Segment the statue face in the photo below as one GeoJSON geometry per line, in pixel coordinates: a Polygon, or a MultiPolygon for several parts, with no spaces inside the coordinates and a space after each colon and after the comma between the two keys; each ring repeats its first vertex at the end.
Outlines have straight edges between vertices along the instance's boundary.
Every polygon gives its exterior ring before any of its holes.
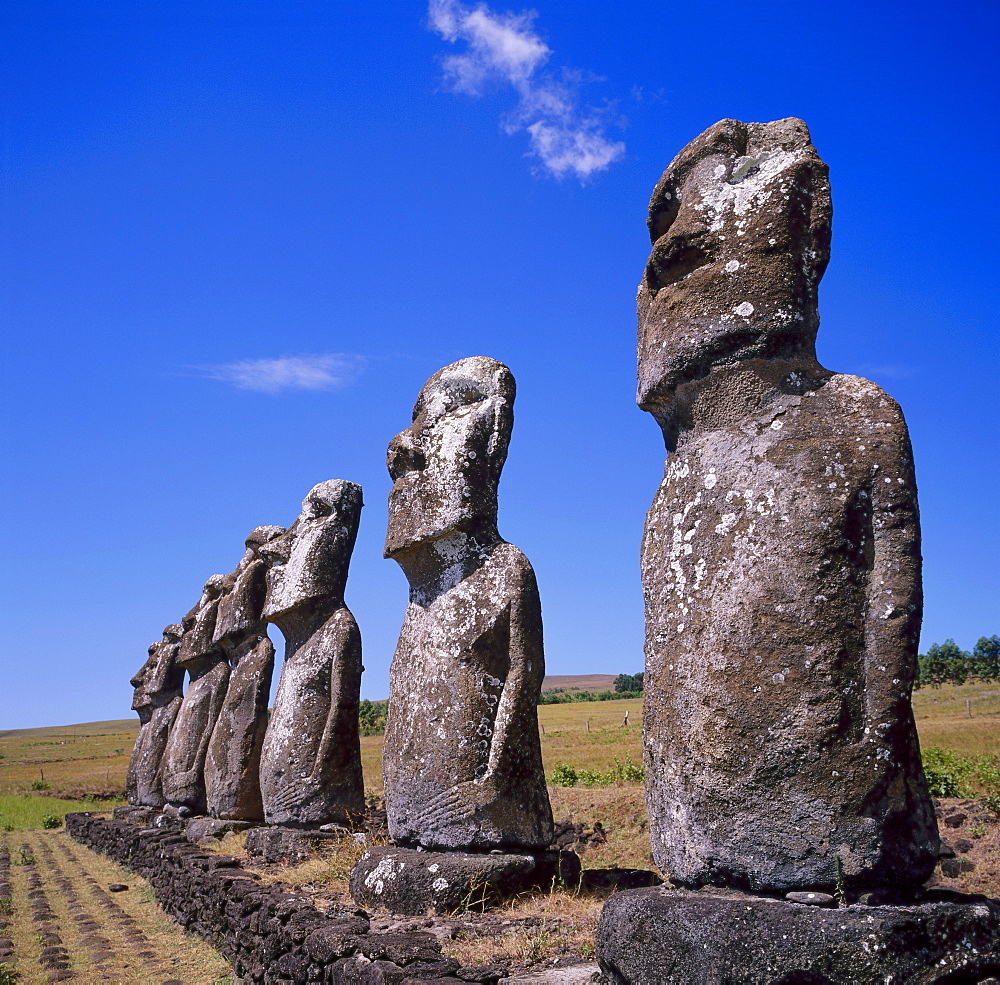
{"type": "Polygon", "coordinates": [[[331,480],[315,486],[303,501],[300,515],[288,531],[262,545],[258,553],[268,567],[263,615],[271,622],[310,601],[324,597],[342,599],[351,555],[355,543],[362,505],[361,486],[341,480],[331,480]]]}
{"type": "Polygon", "coordinates": [[[649,410],[681,383],[702,376],[713,366],[757,358],[793,358],[812,355],[818,326],[817,287],[828,258],[831,213],[826,169],[812,145],[805,124],[795,119],[748,125],[729,120],[715,125],[682,150],[661,178],[650,202],[649,225],[653,246],[639,291],[639,405],[649,410]]]}
{"type": "Polygon", "coordinates": [[[219,601],[227,583],[226,575],[214,575],[205,583],[201,599],[193,611],[193,621],[190,612],[185,618],[185,631],[181,639],[176,659],[179,666],[188,667],[213,653],[218,648],[213,642],[214,631],[219,601]]]}
{"type": "Polygon", "coordinates": [[[259,556],[260,548],[285,532],[284,528],[276,526],[262,526],[254,529],[245,541],[246,553],[234,573],[235,579],[232,589],[220,599],[212,641],[229,647],[238,645],[249,635],[259,632],[264,602],[266,566],[259,556]]]}
{"type": "Polygon", "coordinates": [[[183,671],[175,665],[175,659],[179,640],[183,631],[181,625],[171,624],[164,629],[163,639],[149,646],[147,660],[130,682],[134,690],[132,709],[140,713],[152,708],[157,699],[179,691],[182,685],[183,671]]]}
{"type": "Polygon", "coordinates": [[[393,439],[387,452],[387,465],[394,484],[389,497],[389,523],[385,547],[386,558],[480,522],[496,523],[497,487],[507,451],[513,419],[514,379],[506,366],[487,357],[471,357],[439,370],[422,388],[414,408],[412,425],[393,439]]]}
{"type": "Polygon", "coordinates": [[[142,712],[152,707],[152,698],[150,692],[150,682],[152,678],[158,651],[163,645],[162,641],[158,641],[149,646],[147,651],[148,655],[146,661],[130,682],[134,690],[131,708],[137,712],[142,712]]]}

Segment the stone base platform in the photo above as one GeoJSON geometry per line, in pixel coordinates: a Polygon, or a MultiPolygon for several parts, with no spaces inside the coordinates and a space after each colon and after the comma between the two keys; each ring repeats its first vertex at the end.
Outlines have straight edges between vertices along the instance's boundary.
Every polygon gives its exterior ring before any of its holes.
{"type": "Polygon", "coordinates": [[[917,902],[907,905],[868,906],[859,904],[830,909],[722,890],[680,890],[663,888],[627,890],[610,897],[602,910],[597,936],[597,957],[607,981],[615,985],[975,985],[1000,974],[1000,901],[942,891],[926,891],[917,902]]]}
{"type": "Polygon", "coordinates": [[[438,914],[494,906],[521,893],[532,890],[548,891],[554,884],[576,887],[580,878],[580,859],[574,852],[556,851],[531,854],[431,852],[391,847],[374,847],[366,850],[353,868],[350,879],[351,896],[359,906],[384,908],[396,914],[424,915],[431,911],[438,914]]]}
{"type": "Polygon", "coordinates": [[[283,862],[298,863],[322,853],[324,849],[332,848],[351,836],[350,832],[345,830],[333,832],[307,829],[298,829],[275,825],[255,827],[248,832],[245,847],[248,855],[260,858],[269,863],[283,862]]]}

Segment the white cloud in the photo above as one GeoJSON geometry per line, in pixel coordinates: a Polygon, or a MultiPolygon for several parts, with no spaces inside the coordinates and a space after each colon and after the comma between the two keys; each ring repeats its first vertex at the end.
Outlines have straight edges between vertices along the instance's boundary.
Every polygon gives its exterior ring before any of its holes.
{"type": "Polygon", "coordinates": [[[325,390],[339,388],[351,383],[361,368],[359,357],[343,354],[330,353],[310,355],[291,356],[269,359],[251,359],[213,366],[199,367],[208,378],[231,384],[237,388],[273,394],[288,390],[325,390]]]}
{"type": "Polygon", "coordinates": [[[578,92],[582,79],[579,73],[563,72],[561,80],[539,71],[549,60],[553,52],[532,28],[536,13],[494,13],[484,2],[471,7],[458,0],[429,0],[428,14],[431,28],[452,44],[463,40],[467,46],[463,53],[444,58],[445,82],[455,91],[478,97],[490,86],[511,86],[518,95],[518,104],[505,123],[507,133],[528,132],[532,152],[549,172],[558,177],[573,174],[582,181],[624,156],[625,144],[607,139],[601,113],[596,110],[582,111],[579,105],[578,92]]]}
{"type": "Polygon", "coordinates": [[[878,377],[895,380],[911,378],[917,375],[918,371],[916,367],[905,364],[878,364],[864,363],[858,369],[858,373],[865,376],[878,377]]]}

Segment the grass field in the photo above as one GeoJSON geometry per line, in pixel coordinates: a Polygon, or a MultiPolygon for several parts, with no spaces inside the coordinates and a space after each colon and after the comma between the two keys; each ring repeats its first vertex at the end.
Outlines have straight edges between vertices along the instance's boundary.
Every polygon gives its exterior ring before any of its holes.
{"type": "MultiPolygon", "coordinates": [[[[150,889],[141,879],[71,842],[63,830],[41,831],[43,817],[81,809],[105,809],[117,802],[80,801],[81,795],[121,790],[138,723],[126,720],[0,733],[0,844],[11,852],[14,898],[12,943],[25,984],[47,981],[47,974],[33,978],[42,945],[27,908],[31,865],[41,874],[41,886],[58,918],[67,927],[71,966],[80,981],[88,983],[112,977],[135,983],[177,978],[208,983],[232,981],[225,962],[207,946],[183,933],[153,905],[150,889]],[[100,952],[94,954],[93,938],[72,930],[78,899],[92,903],[89,894],[115,880],[132,887],[118,897],[125,912],[113,921],[102,921],[100,907],[90,906],[93,917],[102,922],[100,952]],[[130,920],[128,934],[117,925],[130,920]]],[[[561,891],[512,902],[485,932],[461,932],[444,942],[445,952],[465,963],[543,964],[561,957],[592,958],[595,931],[605,894],[561,891]]],[[[617,762],[641,763],[641,700],[540,705],[538,713],[546,774],[562,762],[578,770],[606,771],[617,762]]],[[[553,815],[583,824],[589,833],[599,821],[607,834],[604,844],[588,844],[580,857],[585,869],[616,867],[654,869],[642,784],[621,781],[603,786],[549,787],[553,815]]],[[[1000,686],[976,684],[920,690],[913,697],[921,744],[1000,764],[1000,686]]],[[[1000,895],[1000,823],[990,820],[983,803],[953,798],[941,800],[943,815],[968,819],[941,829],[975,866],[950,879],[937,871],[933,879],[945,889],[1000,895]]],[[[347,874],[360,848],[347,840],[335,854],[294,866],[263,866],[262,877],[295,886],[321,903],[351,906],[347,874]]],[[[362,759],[368,793],[381,795],[381,737],[362,737],[362,759]]],[[[245,833],[225,837],[216,850],[242,856],[245,833]]],[[[604,689],[583,677],[574,680],[582,690],[604,689]]]]}
{"type": "Polygon", "coordinates": [[[988,683],[971,683],[959,686],[945,685],[938,688],[922,688],[914,692],[913,705],[922,748],[941,747],[966,755],[985,755],[1000,756],[1000,682],[988,683]]]}
{"type": "MultiPolygon", "coordinates": [[[[139,724],[135,719],[24,730],[0,731],[0,796],[21,802],[25,793],[40,801],[47,796],[74,803],[45,811],[35,805],[0,807],[0,811],[19,818],[16,826],[38,826],[42,814],[94,807],[78,802],[85,794],[104,795],[123,792],[129,756],[139,724]],[[32,790],[33,786],[46,785],[44,790],[32,790]]],[[[581,769],[606,770],[617,760],[641,763],[641,699],[542,705],[538,709],[545,769],[548,774],[559,762],[581,769]],[[628,710],[629,726],[621,725],[628,710]]],[[[1000,685],[979,683],[917,690],[914,695],[914,706],[922,747],[943,747],[963,755],[1000,756],[1000,685]]],[[[362,757],[367,793],[379,795],[382,791],[381,761],[382,737],[362,737],[362,757]]],[[[612,675],[584,675],[545,678],[556,686],[595,689],[594,678],[613,680],[612,675]]]]}

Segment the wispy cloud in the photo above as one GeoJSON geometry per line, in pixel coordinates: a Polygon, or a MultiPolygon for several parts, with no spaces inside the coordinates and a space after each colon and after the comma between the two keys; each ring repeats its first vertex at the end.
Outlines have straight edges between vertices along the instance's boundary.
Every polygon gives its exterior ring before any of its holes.
{"type": "Polygon", "coordinates": [[[858,373],[867,376],[898,380],[911,378],[917,375],[918,371],[916,367],[905,364],[875,364],[865,363],[858,366],[858,373]]]}
{"type": "Polygon", "coordinates": [[[241,389],[273,394],[291,390],[323,390],[336,389],[351,383],[362,369],[362,360],[357,356],[335,353],[289,356],[270,359],[248,359],[226,364],[197,367],[208,378],[227,383],[241,389]]]}
{"type": "Polygon", "coordinates": [[[428,14],[431,28],[451,43],[466,42],[465,52],[444,58],[445,82],[452,90],[477,97],[490,87],[510,85],[518,94],[518,104],[503,125],[509,135],[524,130],[529,136],[531,151],[547,171],[560,178],[573,173],[581,182],[623,157],[625,143],[611,140],[605,135],[607,111],[580,107],[579,90],[585,78],[581,72],[563,71],[559,77],[540,71],[554,53],[533,29],[536,12],[495,13],[484,2],[471,7],[457,0],[429,0],[428,14]]]}

